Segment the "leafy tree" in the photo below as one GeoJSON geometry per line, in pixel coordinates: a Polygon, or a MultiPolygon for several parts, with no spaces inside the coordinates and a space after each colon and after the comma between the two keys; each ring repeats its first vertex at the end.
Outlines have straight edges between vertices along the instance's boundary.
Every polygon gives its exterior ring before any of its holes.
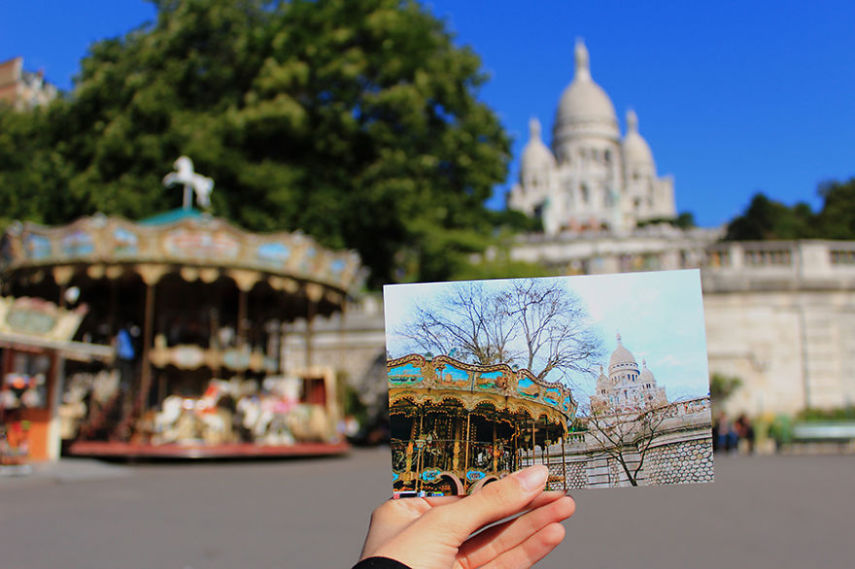
{"type": "Polygon", "coordinates": [[[812,212],[808,204],[800,203],[791,208],[779,202],[770,199],[761,193],[756,193],[745,213],[732,220],[727,226],[726,240],[758,240],[781,239],[798,239],[810,237],[812,233],[812,212]]]}
{"type": "Polygon", "coordinates": [[[695,228],[696,224],[693,213],[689,212],[682,212],[676,217],[662,217],[654,218],[643,221],[637,223],[637,227],[641,227],[665,223],[681,229],[688,229],[695,228]]]}
{"type": "Polygon", "coordinates": [[[818,193],[823,199],[823,205],[820,211],[816,214],[808,204],[801,202],[791,206],[772,200],[761,193],[755,195],[745,213],[735,218],[728,225],[725,240],[811,239],[855,239],[855,177],[845,182],[832,181],[819,184],[818,193]]]}
{"type": "Polygon", "coordinates": [[[719,407],[736,391],[743,385],[742,379],[735,376],[730,376],[719,373],[713,373],[710,378],[710,397],[712,405],[719,407]]]}
{"type": "MultiPolygon", "coordinates": [[[[216,180],[212,211],[252,230],[302,229],[327,246],[356,248],[371,269],[374,284],[389,280],[442,279],[466,265],[467,256],[486,247],[492,220],[484,205],[494,184],[505,178],[510,144],[495,114],[476,97],[484,78],[479,59],[470,49],[456,47],[444,24],[413,0],[294,0],[286,3],[257,0],[157,0],[157,21],[121,37],[96,43],[83,61],[71,95],[55,104],[31,129],[39,131],[36,180],[26,178],[15,164],[0,192],[0,203],[9,202],[26,188],[51,197],[54,205],[41,214],[44,222],[59,223],[97,211],[138,219],[178,205],[180,192],[163,190],[160,180],[180,154],[191,156],[199,172],[216,180]]],[[[12,205],[6,216],[32,218],[41,207],[12,205]]],[[[0,141],[0,162],[7,158],[5,136],[0,141]]]]}
{"type": "Polygon", "coordinates": [[[821,184],[818,191],[824,201],[822,210],[816,217],[817,226],[821,228],[821,237],[829,239],[855,239],[855,177],[845,182],[832,181],[821,184]]]}

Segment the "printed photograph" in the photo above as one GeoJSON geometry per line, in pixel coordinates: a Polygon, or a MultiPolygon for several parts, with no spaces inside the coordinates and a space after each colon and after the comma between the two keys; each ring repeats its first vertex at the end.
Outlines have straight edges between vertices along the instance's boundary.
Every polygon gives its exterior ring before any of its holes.
{"type": "Polygon", "coordinates": [[[708,363],[699,270],[681,270],[607,275],[386,285],[384,292],[393,484],[395,497],[467,494],[531,464],[546,464],[549,469],[548,489],[565,491],[585,488],[626,487],[709,482],[714,478],[708,363]]]}

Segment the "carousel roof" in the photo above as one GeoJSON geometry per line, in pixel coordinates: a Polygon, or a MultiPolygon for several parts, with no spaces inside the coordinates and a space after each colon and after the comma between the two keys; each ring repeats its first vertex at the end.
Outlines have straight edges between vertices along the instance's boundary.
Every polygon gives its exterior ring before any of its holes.
{"type": "Polygon", "coordinates": [[[246,231],[228,222],[193,209],[180,209],[136,222],[119,217],[100,214],[81,218],[67,225],[50,227],[28,222],[14,222],[5,231],[2,248],[2,269],[7,275],[19,271],[65,266],[98,265],[106,267],[155,265],[193,267],[202,280],[215,279],[221,272],[250,271],[262,275],[275,289],[296,290],[299,281],[317,284],[342,294],[353,291],[362,284],[364,274],[358,254],[352,251],[333,251],[320,246],[314,239],[300,232],[254,233],[246,231]]]}
{"type": "Polygon", "coordinates": [[[538,379],[527,369],[515,370],[505,364],[481,365],[465,363],[443,355],[427,359],[417,353],[386,361],[391,403],[407,399],[417,403],[429,402],[441,404],[455,400],[469,410],[484,404],[492,405],[497,409],[513,412],[523,412],[536,419],[541,416],[566,425],[575,415],[577,405],[569,388],[558,382],[550,382],[538,379]]]}

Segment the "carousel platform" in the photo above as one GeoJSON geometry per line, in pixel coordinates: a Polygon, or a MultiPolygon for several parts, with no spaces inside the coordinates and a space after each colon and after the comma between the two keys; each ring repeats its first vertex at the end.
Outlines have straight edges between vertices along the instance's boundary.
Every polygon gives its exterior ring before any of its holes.
{"type": "Polygon", "coordinates": [[[259,445],[248,443],[239,443],[215,445],[179,445],[173,444],[163,445],[143,444],[109,441],[76,441],[69,446],[66,451],[69,456],[122,460],[201,460],[273,458],[286,458],[317,457],[343,455],[349,452],[350,446],[347,442],[333,443],[299,443],[291,445],[259,445]]]}

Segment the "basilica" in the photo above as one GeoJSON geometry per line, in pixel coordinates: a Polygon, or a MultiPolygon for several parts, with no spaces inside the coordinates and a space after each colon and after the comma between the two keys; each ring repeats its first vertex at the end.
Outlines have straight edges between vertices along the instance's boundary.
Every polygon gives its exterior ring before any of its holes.
{"type": "Polygon", "coordinates": [[[668,404],[664,387],[658,387],[653,374],[644,361],[641,369],[632,353],[623,346],[620,334],[617,334],[617,347],[611,355],[608,368],[608,376],[601,370],[596,385],[596,393],[591,396],[591,411],[604,411],[608,413],[617,413],[661,406],[668,404]]]}
{"type": "Polygon", "coordinates": [[[542,140],[540,123],[536,118],[530,121],[530,138],[523,151],[519,183],[512,188],[508,200],[509,207],[541,219],[545,233],[553,235],[563,232],[596,231],[605,230],[616,233],[630,232],[641,222],[674,218],[676,214],[672,177],[658,177],[651,149],[639,131],[637,114],[632,110],[627,110],[625,135],[621,135],[614,107],[608,95],[592,78],[587,48],[580,39],[575,45],[575,75],[561,96],[553,128],[553,150],[549,149],[542,140]]]}

